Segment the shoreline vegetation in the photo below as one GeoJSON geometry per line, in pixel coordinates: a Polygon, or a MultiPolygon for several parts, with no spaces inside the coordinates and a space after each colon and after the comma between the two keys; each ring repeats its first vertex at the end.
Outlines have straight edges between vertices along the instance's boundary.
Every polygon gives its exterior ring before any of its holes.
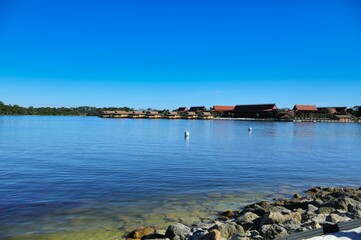
{"type": "Polygon", "coordinates": [[[157,229],[151,226],[142,227],[127,234],[122,237],[131,240],[139,239],[188,240],[237,240],[260,239],[276,239],[294,236],[315,229],[322,229],[325,233],[328,228],[331,232],[338,228],[337,224],[343,222],[347,222],[361,218],[361,188],[342,187],[314,187],[304,192],[304,195],[298,194],[294,194],[293,198],[281,198],[270,201],[262,201],[245,206],[242,210],[228,210],[224,212],[220,212],[218,218],[211,222],[202,222],[188,226],[181,223],[173,223],[169,225],[167,229],[157,229]]]}
{"type": "Polygon", "coordinates": [[[351,108],[343,107],[324,107],[318,108],[314,105],[297,105],[292,109],[287,108],[281,109],[277,108],[275,104],[257,104],[229,106],[213,106],[208,109],[204,106],[192,107],[188,110],[185,106],[174,110],[165,109],[161,110],[150,108],[137,110],[129,107],[105,107],[101,108],[88,106],[70,107],[71,108],[61,107],[23,107],[16,105],[7,105],[0,101],[0,115],[29,115],[52,116],[96,116],[104,118],[130,118],[137,119],[141,118],[152,119],[177,119],[228,120],[258,121],[303,122],[361,122],[361,107],[357,106],[351,108]]]}

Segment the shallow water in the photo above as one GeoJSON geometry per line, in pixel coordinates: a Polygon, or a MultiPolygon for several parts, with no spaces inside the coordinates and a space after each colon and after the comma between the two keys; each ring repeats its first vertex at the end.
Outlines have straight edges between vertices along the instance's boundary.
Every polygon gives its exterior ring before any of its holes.
{"type": "Polygon", "coordinates": [[[254,122],[216,120],[210,121],[186,120],[104,119],[93,117],[56,117],[22,116],[13,117],[1,116],[0,121],[0,238],[24,239],[118,239],[125,232],[140,226],[151,225],[165,228],[170,222],[179,221],[189,224],[214,217],[217,211],[240,208],[250,202],[291,194],[315,185],[360,186],[361,153],[361,124],[254,122]],[[184,131],[190,131],[190,139],[184,139],[184,131]],[[247,131],[249,127],[253,128],[252,132],[247,131]]]}

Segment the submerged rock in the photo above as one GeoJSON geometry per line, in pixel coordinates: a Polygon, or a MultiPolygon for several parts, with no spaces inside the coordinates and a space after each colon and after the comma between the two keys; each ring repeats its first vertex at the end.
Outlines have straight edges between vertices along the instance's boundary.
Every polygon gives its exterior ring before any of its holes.
{"type": "Polygon", "coordinates": [[[128,235],[128,238],[141,239],[194,240],[227,240],[270,239],[281,238],[300,231],[305,231],[354,219],[361,218],[361,188],[346,188],[332,187],[326,188],[316,187],[306,191],[307,195],[304,197],[297,195],[290,199],[277,199],[273,202],[263,201],[245,206],[242,211],[232,211],[230,210],[220,213],[220,217],[226,222],[219,222],[209,218],[207,221],[194,224],[190,228],[180,223],[171,224],[166,231],[156,231],[152,228],[144,228],[135,230],[128,235]]]}
{"type": "Polygon", "coordinates": [[[226,211],[221,213],[220,215],[227,218],[231,218],[234,214],[233,211],[229,210],[226,211]]]}

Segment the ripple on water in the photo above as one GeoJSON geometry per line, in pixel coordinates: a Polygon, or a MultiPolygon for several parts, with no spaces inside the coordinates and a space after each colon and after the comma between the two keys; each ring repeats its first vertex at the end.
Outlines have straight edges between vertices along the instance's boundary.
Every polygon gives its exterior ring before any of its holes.
{"type": "Polygon", "coordinates": [[[247,130],[251,122],[231,121],[164,121],[62,117],[34,117],[0,117],[0,219],[0,237],[14,239],[115,239],[134,228],[146,225],[154,225],[163,229],[171,222],[179,221],[189,225],[203,219],[213,219],[218,211],[230,209],[236,210],[249,203],[265,199],[289,195],[315,185],[343,185],[357,186],[361,183],[359,153],[361,124],[341,124],[252,122],[252,135],[247,130]],[[186,130],[192,134],[186,141],[183,136],[186,130]]]}

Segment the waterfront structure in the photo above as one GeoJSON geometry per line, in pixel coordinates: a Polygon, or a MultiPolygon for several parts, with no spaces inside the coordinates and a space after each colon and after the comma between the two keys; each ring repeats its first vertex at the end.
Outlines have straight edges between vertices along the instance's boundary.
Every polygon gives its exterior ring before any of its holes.
{"type": "Polygon", "coordinates": [[[106,118],[112,118],[114,113],[116,112],[114,111],[103,111],[101,115],[101,117],[106,118]]]}
{"type": "Polygon", "coordinates": [[[293,112],[294,110],[297,114],[297,112],[308,113],[316,113],[318,111],[318,107],[317,109],[316,105],[307,105],[295,104],[293,108],[293,112]]]}
{"type": "Polygon", "coordinates": [[[206,107],[204,106],[193,106],[188,110],[191,112],[201,112],[206,111],[206,107]]]}
{"type": "Polygon", "coordinates": [[[205,120],[209,120],[214,118],[212,114],[209,112],[201,112],[198,114],[198,118],[201,119],[205,120]]]}
{"type": "Polygon", "coordinates": [[[164,116],[164,118],[171,119],[179,119],[181,117],[178,112],[173,111],[171,112],[170,112],[164,116]]]}
{"type": "Polygon", "coordinates": [[[142,111],[134,111],[130,112],[128,116],[131,118],[143,118],[145,115],[146,114],[142,111]]]}
{"type": "Polygon", "coordinates": [[[347,107],[319,107],[317,108],[319,113],[323,113],[336,114],[343,115],[347,113],[347,107]]]}
{"type": "Polygon", "coordinates": [[[316,105],[309,105],[295,104],[293,110],[295,114],[296,117],[305,118],[315,117],[313,116],[318,113],[318,107],[317,109],[316,105]]]}
{"type": "Polygon", "coordinates": [[[187,107],[179,107],[177,110],[177,112],[187,112],[188,111],[187,107]]]}
{"type": "Polygon", "coordinates": [[[183,119],[196,119],[197,118],[197,114],[194,112],[187,111],[189,112],[185,112],[182,116],[183,119]]]}
{"type": "Polygon", "coordinates": [[[230,117],[234,114],[233,113],[235,106],[226,106],[214,105],[211,110],[211,112],[214,116],[221,117],[230,117]]]}
{"type": "Polygon", "coordinates": [[[145,117],[147,118],[156,119],[160,119],[162,117],[160,113],[156,111],[147,111],[145,117]]]}
{"type": "Polygon", "coordinates": [[[122,111],[103,111],[103,112],[101,116],[101,117],[106,118],[124,118],[128,117],[129,113],[130,112],[122,111]]]}
{"type": "Polygon", "coordinates": [[[339,121],[340,122],[353,122],[353,117],[350,115],[334,115],[334,119],[339,121]]]}
{"type": "Polygon", "coordinates": [[[240,105],[236,105],[233,111],[234,117],[241,118],[274,118],[277,110],[278,109],[275,103],[270,103],[272,104],[260,104],[240,105]]]}

